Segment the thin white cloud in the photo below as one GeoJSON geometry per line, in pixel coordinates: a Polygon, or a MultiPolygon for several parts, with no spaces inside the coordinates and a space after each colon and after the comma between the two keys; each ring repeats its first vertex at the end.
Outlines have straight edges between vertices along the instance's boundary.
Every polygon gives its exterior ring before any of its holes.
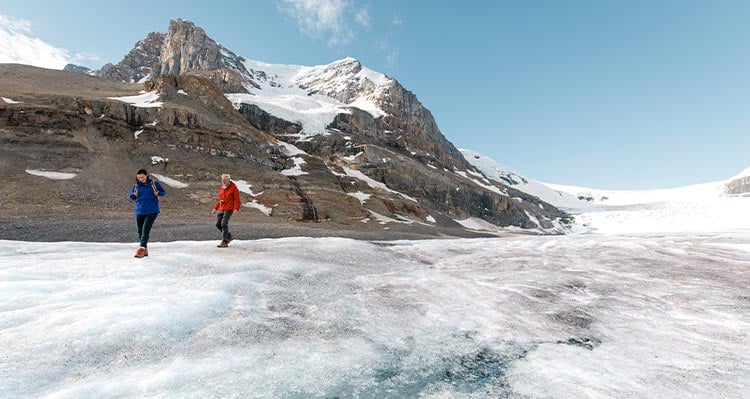
{"type": "Polygon", "coordinates": [[[392,68],[396,66],[398,62],[398,52],[395,48],[386,54],[386,59],[388,66],[392,68]]]}
{"type": "Polygon", "coordinates": [[[364,27],[370,27],[371,21],[371,19],[369,13],[366,9],[361,9],[355,13],[355,21],[360,25],[364,27]]]}
{"type": "Polygon", "coordinates": [[[277,0],[279,10],[293,18],[302,32],[311,37],[316,38],[328,36],[328,45],[331,46],[349,43],[353,40],[355,33],[351,23],[352,19],[357,24],[364,27],[369,27],[371,23],[371,17],[366,9],[356,7],[353,1],[349,0],[277,0]]]}
{"type": "Polygon", "coordinates": [[[37,38],[28,37],[33,34],[31,28],[31,24],[28,20],[12,18],[0,14],[0,63],[18,63],[53,69],[61,69],[68,63],[71,57],[66,49],[55,47],[37,38]]]}
{"type": "Polygon", "coordinates": [[[382,41],[377,42],[377,47],[380,52],[385,54],[387,64],[390,68],[394,68],[398,63],[398,52],[399,54],[398,48],[394,46],[388,42],[382,41]]]}
{"type": "Polygon", "coordinates": [[[400,16],[395,16],[391,21],[391,25],[398,26],[402,25],[403,23],[403,21],[400,16]]]}

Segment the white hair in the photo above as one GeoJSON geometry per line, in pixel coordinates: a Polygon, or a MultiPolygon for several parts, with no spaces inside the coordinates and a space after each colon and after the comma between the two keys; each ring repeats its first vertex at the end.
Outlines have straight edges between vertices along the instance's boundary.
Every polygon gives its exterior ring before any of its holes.
{"type": "Polygon", "coordinates": [[[227,179],[231,179],[231,176],[228,174],[222,174],[221,177],[222,178],[226,177],[227,179]]]}

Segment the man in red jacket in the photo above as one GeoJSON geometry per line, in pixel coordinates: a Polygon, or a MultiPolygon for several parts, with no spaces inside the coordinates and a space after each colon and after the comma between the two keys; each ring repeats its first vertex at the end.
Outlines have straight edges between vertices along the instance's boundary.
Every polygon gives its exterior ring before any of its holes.
{"type": "Polygon", "coordinates": [[[233,214],[239,212],[241,203],[238,187],[230,179],[230,174],[221,174],[222,186],[219,192],[219,198],[212,211],[212,214],[216,214],[216,226],[223,234],[223,238],[221,242],[217,247],[222,248],[226,248],[230,242],[234,239],[228,228],[229,220],[233,214]]]}

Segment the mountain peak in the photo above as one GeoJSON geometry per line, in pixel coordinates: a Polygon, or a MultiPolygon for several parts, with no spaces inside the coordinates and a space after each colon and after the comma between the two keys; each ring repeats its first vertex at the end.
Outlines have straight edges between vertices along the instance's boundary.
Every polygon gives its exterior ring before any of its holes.
{"type": "Polygon", "coordinates": [[[165,40],[164,47],[159,60],[159,74],[173,74],[177,75],[196,70],[210,70],[222,68],[222,58],[221,47],[213,40],[208,37],[203,29],[188,21],[178,19],[170,21],[169,28],[165,40]]]}
{"type": "Polygon", "coordinates": [[[175,20],[170,20],[169,28],[170,30],[174,29],[178,29],[180,27],[187,27],[192,29],[196,28],[202,31],[203,31],[203,29],[199,27],[196,26],[193,22],[188,20],[183,20],[182,18],[178,18],[175,20]]]}
{"type": "Polygon", "coordinates": [[[345,58],[338,60],[334,61],[328,65],[350,64],[357,64],[361,65],[361,62],[355,58],[346,56],[345,58]]]}

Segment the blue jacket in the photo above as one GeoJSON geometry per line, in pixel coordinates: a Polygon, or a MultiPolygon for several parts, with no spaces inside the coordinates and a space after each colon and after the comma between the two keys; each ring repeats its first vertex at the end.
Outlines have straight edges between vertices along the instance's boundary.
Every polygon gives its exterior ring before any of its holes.
{"type": "Polygon", "coordinates": [[[135,201],[134,211],[135,215],[141,215],[156,214],[160,213],[158,196],[165,196],[166,192],[160,183],[149,178],[148,178],[144,184],[136,180],[130,191],[129,198],[135,201]],[[136,191],[138,195],[135,195],[136,191]]]}

